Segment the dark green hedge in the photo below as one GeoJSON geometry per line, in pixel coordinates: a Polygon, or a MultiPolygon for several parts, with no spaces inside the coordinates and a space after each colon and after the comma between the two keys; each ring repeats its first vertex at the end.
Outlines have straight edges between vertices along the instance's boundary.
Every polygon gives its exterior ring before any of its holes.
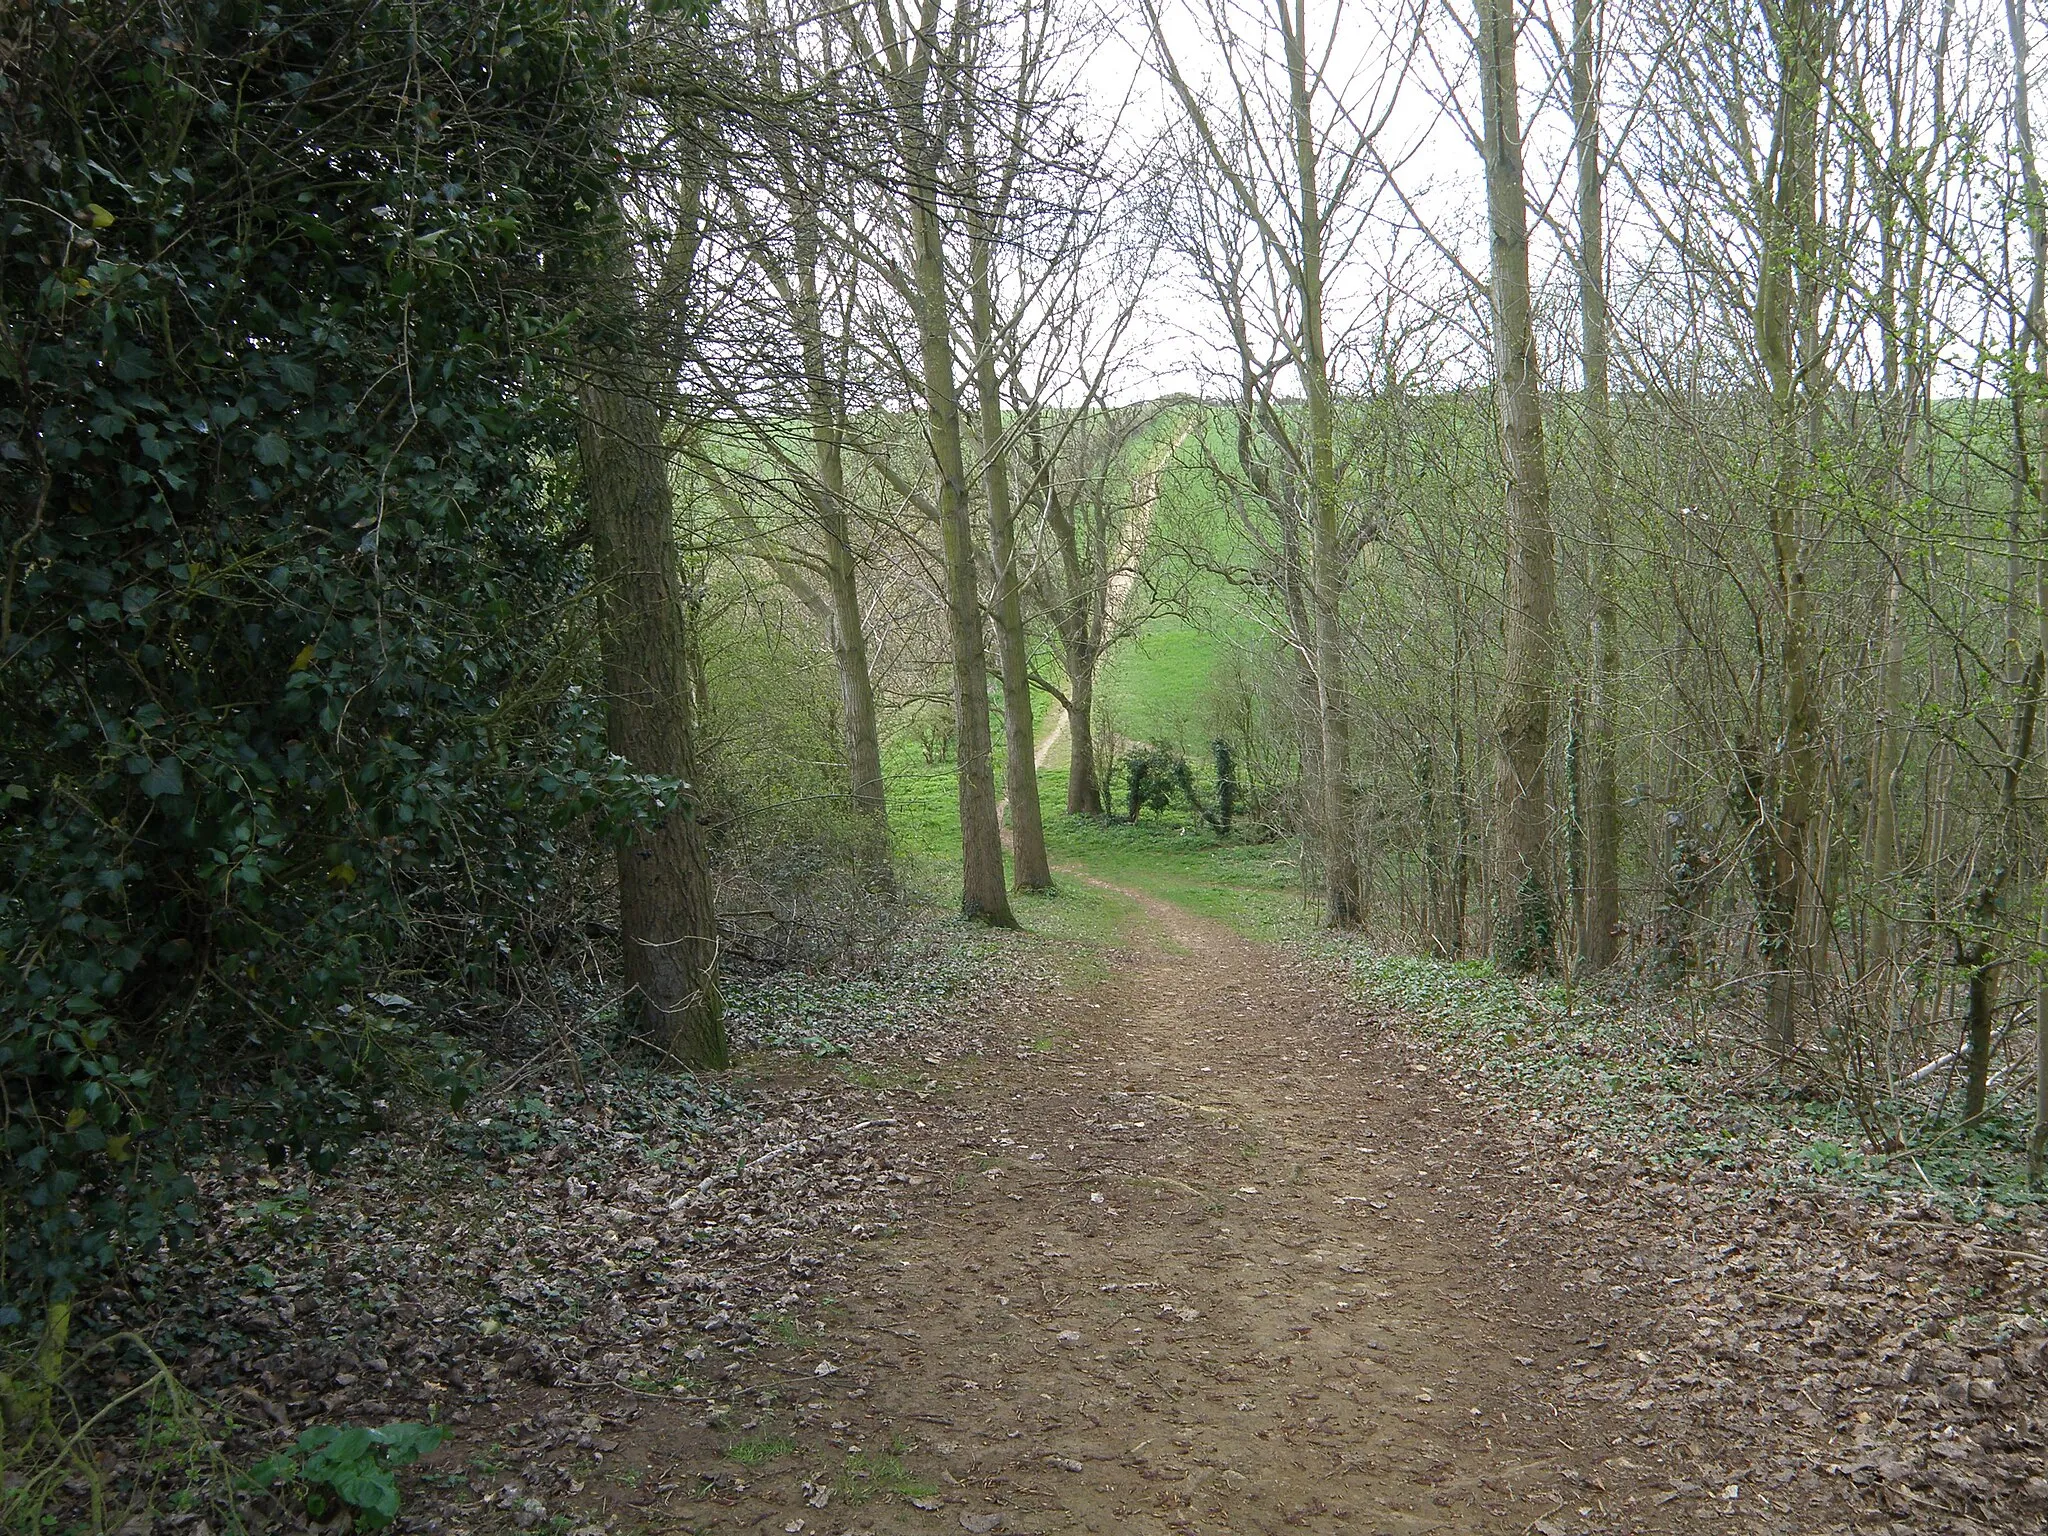
{"type": "Polygon", "coordinates": [[[569,435],[550,355],[585,281],[592,210],[604,207],[604,37],[572,0],[91,3],[30,0],[7,11],[0,119],[0,561],[0,797],[0,1215],[6,1223],[0,1321],[15,1323],[193,1217],[183,1165],[206,1138],[326,1164],[370,1120],[395,1064],[432,1069],[440,1001],[486,979],[558,869],[552,840],[573,817],[628,813],[646,791],[609,760],[562,643],[580,572],[542,470],[569,435]]]}

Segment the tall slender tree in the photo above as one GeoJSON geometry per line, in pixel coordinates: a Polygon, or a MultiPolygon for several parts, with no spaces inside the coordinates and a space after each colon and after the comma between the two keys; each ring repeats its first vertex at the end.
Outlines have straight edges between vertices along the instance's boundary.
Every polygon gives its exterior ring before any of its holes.
{"type": "Polygon", "coordinates": [[[885,268],[912,314],[917,340],[916,383],[935,484],[932,497],[941,539],[956,724],[956,785],[962,844],[962,912],[969,918],[1004,928],[1017,926],[1008,899],[994,779],[983,613],[955,351],[954,317],[959,296],[947,261],[946,220],[956,167],[950,134],[957,130],[962,103],[962,53],[973,27],[959,12],[979,0],[957,0],[950,14],[944,0],[922,0],[914,11],[896,0],[873,0],[873,6],[844,13],[855,34],[853,57],[875,76],[892,117],[893,184],[906,250],[885,268]]]}
{"type": "Polygon", "coordinates": [[[1333,53],[1304,0],[1270,0],[1264,37],[1242,35],[1235,12],[1216,2],[1200,12],[1209,45],[1222,53],[1231,88],[1211,95],[1200,90],[1176,51],[1157,5],[1145,0],[1154,55],[1187,120],[1192,162],[1231,221],[1249,232],[1285,291],[1270,316],[1286,369],[1299,384],[1302,403],[1298,429],[1276,405],[1272,373],[1257,361],[1235,260],[1200,260],[1212,298],[1224,306],[1252,407],[1246,427],[1275,439],[1307,535],[1303,563],[1306,631],[1296,637],[1313,686],[1325,921],[1333,927],[1354,928],[1364,920],[1364,893],[1351,748],[1354,710],[1344,613],[1352,566],[1364,539],[1344,499],[1337,426],[1337,380],[1328,301],[1332,272],[1359,237],[1362,215],[1372,202],[1373,141],[1392,112],[1402,74],[1404,34],[1398,26],[1386,38],[1397,64],[1378,79],[1376,100],[1353,99],[1331,68],[1333,53]]]}
{"type": "Polygon", "coordinates": [[[1586,878],[1583,910],[1579,915],[1579,959],[1590,970],[1612,963],[1619,920],[1620,819],[1616,781],[1615,692],[1620,650],[1615,542],[1613,436],[1609,384],[1610,325],[1606,291],[1605,172],[1600,134],[1599,7],[1596,0],[1573,0],[1571,84],[1577,181],[1578,240],[1577,259],[1583,381],[1582,403],[1589,458],[1591,528],[1586,739],[1583,757],[1586,878]]]}
{"type": "Polygon", "coordinates": [[[1021,566],[1011,476],[1013,435],[1005,423],[1001,382],[1003,355],[1015,346],[998,314],[995,287],[998,246],[1026,173],[1048,45],[1049,8],[1033,4],[1019,18],[1013,68],[1000,73],[988,18],[969,8],[960,13],[972,25],[962,77],[967,83],[960,127],[967,279],[967,337],[971,350],[981,482],[986,505],[992,590],[990,607],[997,643],[1005,739],[1005,801],[1010,822],[1013,884],[1018,891],[1044,891],[1052,886],[1038,791],[1034,710],[1022,601],[1025,576],[1021,566]]]}
{"type": "Polygon", "coordinates": [[[1517,61],[1519,32],[1516,0],[1479,0],[1475,34],[1482,110],[1482,145],[1487,193],[1496,407],[1504,471],[1507,561],[1503,668],[1495,719],[1498,856],[1494,950],[1497,960],[1514,971],[1538,969],[1551,959],[1552,921],[1547,855],[1549,811],[1545,769],[1555,657],[1555,556],[1529,265],[1528,213],[1517,61]]]}

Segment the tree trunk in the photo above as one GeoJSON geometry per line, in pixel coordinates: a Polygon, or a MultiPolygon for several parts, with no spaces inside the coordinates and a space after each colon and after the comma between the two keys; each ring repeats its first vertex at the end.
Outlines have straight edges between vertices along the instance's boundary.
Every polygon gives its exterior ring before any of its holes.
{"type": "Polygon", "coordinates": [[[885,826],[886,805],[876,706],[860,606],[856,563],[848,539],[844,509],[824,525],[827,585],[831,611],[829,639],[839,683],[852,799],[857,808],[885,826]]]}
{"type": "Polygon", "coordinates": [[[1892,959],[1891,884],[1898,868],[1899,852],[1896,785],[1903,748],[1900,721],[1904,711],[1905,628],[1901,611],[1901,586],[1895,570],[1888,580],[1884,617],[1884,648],[1879,677],[1879,706],[1872,748],[1870,839],[1868,863],[1873,902],[1869,924],[1869,963],[1872,971],[1887,967],[1892,959]]]}
{"type": "Polygon", "coordinates": [[[1798,1045],[1795,1011],[1801,962],[1799,939],[1807,871],[1808,834],[1817,777],[1817,701],[1802,512],[1804,469],[1803,370],[1798,353],[1803,318],[1817,301],[1816,239],[1817,139],[1823,56],[1830,28],[1812,0],[1788,0],[1775,19],[1779,78],[1770,157],[1772,175],[1763,216],[1755,334],[1770,390],[1776,466],[1768,493],[1773,564],[1780,612],[1780,698],[1773,800],[1764,826],[1772,872],[1758,921],[1768,976],[1766,1029],[1781,1051],[1789,1053],[1798,1045]]]}
{"type": "Polygon", "coordinates": [[[1563,818],[1565,915],[1573,945],[1572,952],[1581,963],[1584,958],[1583,920],[1589,907],[1587,887],[1586,846],[1587,792],[1585,765],[1586,707],[1585,696],[1574,687],[1567,703],[1563,748],[1564,792],[1563,818]]]}
{"type": "Polygon", "coordinates": [[[584,379],[580,440],[599,602],[609,747],[638,771],[682,780],[683,796],[658,823],[637,833],[618,854],[619,914],[628,1019],[657,1047],[686,1068],[723,1068],[729,1059],[717,981],[717,931],[712,885],[694,802],[696,796],[686,618],[673,523],[673,501],[652,380],[607,358],[584,379]]]}
{"type": "Polygon", "coordinates": [[[857,564],[852,546],[844,465],[844,399],[827,365],[822,301],[817,275],[823,236],[815,204],[800,197],[796,216],[798,296],[797,315],[811,433],[813,472],[810,501],[822,548],[829,608],[829,640],[839,681],[851,796],[856,807],[885,826],[886,807],[875,700],[860,601],[857,564]]]}
{"type": "Polygon", "coordinates": [[[1291,17],[1281,8],[1289,86],[1300,238],[1296,284],[1299,293],[1302,350],[1299,358],[1308,414],[1308,492],[1310,507],[1310,597],[1313,610],[1313,654],[1321,754],[1321,798],[1325,837],[1325,922],[1332,928],[1353,929],[1363,921],[1363,897],[1350,766],[1350,695],[1346,665],[1342,607],[1348,561],[1341,532],[1335,444],[1335,405],[1325,333],[1323,240],[1325,213],[1319,186],[1317,146],[1308,81],[1306,18],[1303,0],[1295,0],[1291,17]]]}
{"type": "Polygon", "coordinates": [[[1093,668],[1084,666],[1069,667],[1070,701],[1067,707],[1069,742],[1069,769],[1066,808],[1069,815],[1100,815],[1104,809],[1092,736],[1093,668]]]}
{"type": "Polygon", "coordinates": [[[917,324],[924,428],[936,481],[935,508],[940,529],[955,703],[957,798],[962,845],[962,912],[966,918],[998,927],[1017,927],[1008,902],[993,770],[986,653],[951,328],[952,294],[947,275],[938,201],[945,183],[941,149],[933,140],[935,110],[957,108],[960,37],[941,38],[936,7],[927,7],[918,31],[900,29],[894,3],[881,3],[871,12],[880,46],[868,56],[871,65],[884,68],[883,83],[893,106],[902,180],[897,192],[912,246],[903,284],[917,324]]]}
{"type": "Polygon", "coordinates": [[[1555,558],[1529,279],[1527,217],[1516,62],[1516,8],[1511,0],[1480,0],[1476,36],[1481,81],[1499,425],[1506,480],[1507,567],[1503,674],[1495,719],[1497,808],[1500,850],[1493,949],[1497,962],[1513,973],[1538,970],[1550,964],[1552,923],[1546,869],[1548,807],[1545,765],[1554,656],[1555,558]]]}
{"type": "Polygon", "coordinates": [[[992,767],[992,741],[981,603],[967,486],[940,231],[936,214],[919,190],[912,195],[912,219],[916,250],[916,296],[925,400],[925,428],[935,465],[953,668],[956,727],[956,777],[963,860],[962,912],[965,917],[999,927],[1017,927],[1007,899],[1002,842],[992,767]]]}
{"type": "Polygon", "coordinates": [[[1992,1017],[1996,1004],[1999,963],[1997,926],[2004,912],[2004,893],[2021,853],[2019,788],[2030,756],[2044,671],[2048,666],[2048,652],[2036,650],[2023,677],[2015,683],[2013,723],[2001,779],[1997,841],[1992,865],[1971,902],[1972,933],[1959,947],[1959,957],[1968,968],[1968,1008],[1965,1047],[1966,1075],[1965,1121],[1980,1119],[1986,1108],[1992,1044],[1992,1017]]]}
{"type": "Polygon", "coordinates": [[[1586,885],[1579,935],[1579,960],[1588,971],[1612,964],[1619,919],[1620,826],[1615,757],[1614,681],[1618,666],[1618,610],[1614,554],[1612,438],[1609,391],[1609,321],[1605,287],[1604,218],[1604,171],[1600,159],[1595,0],[1574,0],[1572,91],[1576,133],[1580,243],[1578,269],[1585,413],[1591,457],[1592,609],[1588,642],[1589,676],[1582,756],[1586,885]]]}
{"type": "Polygon", "coordinates": [[[1463,695],[1459,680],[1458,658],[1454,658],[1452,677],[1452,788],[1454,821],[1448,928],[1452,958],[1462,958],[1465,952],[1466,921],[1471,880],[1472,814],[1472,793],[1467,770],[1467,755],[1463,715],[1463,695]]]}
{"type": "MultiPolygon", "coordinates": [[[[2031,117],[2027,0],[2007,0],[2006,9],[2014,61],[2014,128],[2022,174],[2030,266],[2025,336],[2036,358],[2048,363],[2048,193],[2044,193],[2031,117]]],[[[2029,1184],[2039,1189],[2048,1170],[2048,960],[2037,961],[2036,980],[2034,1123],[2029,1138],[2029,1184]]],[[[2030,474],[2038,523],[2048,527],[2048,410],[2036,399],[2036,451],[2043,461],[2030,474]]],[[[2048,655],[2048,553],[2036,561],[2036,596],[2039,632],[2036,655],[2048,655]]],[[[2048,874],[2041,885],[2037,951],[2048,956],[2048,874]]],[[[2027,378],[2024,354],[2015,370],[2015,378],[2027,378]]]]}
{"type": "MultiPolygon", "coordinates": [[[[2048,1172],[2048,964],[2036,964],[2034,1066],[2035,1074],[2034,1119],[2028,1143],[2028,1181],[2031,1188],[2040,1189],[2048,1172]]],[[[2040,915],[2037,927],[2037,952],[2048,953],[2048,881],[2044,881],[2040,893],[2040,915]]]]}
{"type": "Polygon", "coordinates": [[[982,478],[988,509],[995,623],[1004,705],[1006,799],[1009,807],[1014,887],[1020,891],[1049,891],[1052,881],[1044,839],[1035,760],[1035,731],[1015,542],[1014,512],[1009,481],[1009,450],[1004,435],[1002,404],[995,357],[996,341],[990,266],[992,239],[986,230],[975,230],[970,265],[970,315],[975,351],[982,478]]]}

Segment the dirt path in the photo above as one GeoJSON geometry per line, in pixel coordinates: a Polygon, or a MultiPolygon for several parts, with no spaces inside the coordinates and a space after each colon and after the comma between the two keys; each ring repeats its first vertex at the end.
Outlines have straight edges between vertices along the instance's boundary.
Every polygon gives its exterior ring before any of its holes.
{"type": "Polygon", "coordinates": [[[708,1444],[666,1447],[672,1496],[654,1530],[811,1532],[1090,1531],[1560,1532],[1668,1529],[1654,1493],[1669,1482],[1643,1418],[1609,1424],[1552,1401],[1544,1384],[1602,1348],[1619,1320],[1495,1236],[1507,1177],[1487,1171],[1485,1145],[1450,1092],[1286,956],[1140,896],[1156,937],[1137,963],[1063,1003],[1051,1033],[891,1099],[920,1138],[933,1179],[909,1206],[905,1233],[875,1244],[847,1277],[822,1334],[750,1365],[741,1415],[713,1425],[708,1444]],[[759,1466],[734,1465],[733,1447],[758,1447],[759,1466]]]}

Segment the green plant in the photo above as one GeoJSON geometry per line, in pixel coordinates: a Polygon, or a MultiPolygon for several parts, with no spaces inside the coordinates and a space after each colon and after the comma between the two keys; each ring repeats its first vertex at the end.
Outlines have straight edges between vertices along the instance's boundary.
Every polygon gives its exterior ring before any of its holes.
{"type": "Polygon", "coordinates": [[[820,1340],[806,1332],[796,1318],[786,1315],[756,1314],[756,1320],[765,1324],[767,1333],[781,1343],[792,1348],[805,1349],[814,1348],[820,1340]]]}
{"type": "Polygon", "coordinates": [[[312,1426],[301,1432],[293,1448],[268,1457],[250,1472],[251,1484],[275,1492],[299,1488],[309,1514],[316,1520],[328,1520],[346,1509],[360,1527],[374,1529],[388,1525],[401,1509],[396,1471],[438,1447],[444,1437],[442,1426],[396,1423],[373,1429],[361,1426],[312,1426]]]}
{"type": "Polygon", "coordinates": [[[1164,748],[1151,747],[1132,754],[1125,763],[1128,792],[1128,820],[1135,825],[1143,811],[1163,812],[1171,805],[1178,780],[1187,770],[1184,759],[1164,748]]]}
{"type": "Polygon", "coordinates": [[[878,1496],[905,1498],[929,1498],[937,1492],[937,1485],[912,1475],[903,1459],[907,1447],[900,1439],[893,1441],[890,1452],[852,1452],[838,1480],[840,1496],[848,1504],[862,1503],[878,1496]]]}
{"type": "Polygon", "coordinates": [[[756,1468],[791,1454],[795,1448],[794,1441],[782,1436],[762,1433],[739,1440],[726,1447],[724,1454],[726,1458],[749,1468],[756,1468]]]}
{"type": "Polygon", "coordinates": [[[1215,831],[1223,837],[1230,834],[1239,796],[1236,759],[1228,742],[1220,738],[1212,742],[1217,784],[1217,812],[1210,822],[1215,831]]]}
{"type": "Polygon", "coordinates": [[[0,1424],[0,1530],[29,1532],[57,1528],[107,1529],[110,1509],[106,1475],[109,1448],[102,1439],[114,1424],[124,1424],[134,1453],[126,1463],[123,1496],[131,1511],[166,1508],[188,1516],[204,1510],[219,1529],[238,1534],[245,1529],[234,1495],[236,1479],[219,1446],[235,1426],[195,1398],[144,1339],[128,1332],[111,1335],[72,1355],[65,1352],[70,1307],[60,1302],[49,1309],[42,1338],[36,1345],[0,1350],[0,1377],[6,1381],[6,1416],[0,1424]],[[61,1382],[88,1357],[105,1352],[139,1357],[146,1367],[139,1379],[83,1415],[61,1382]]]}
{"type": "Polygon", "coordinates": [[[474,1007],[561,876],[560,841],[594,813],[644,817],[674,785],[641,780],[610,755],[565,617],[587,583],[555,464],[574,440],[563,380],[531,359],[573,320],[603,169],[605,21],[549,0],[411,7],[370,0],[307,8],[174,0],[155,10],[54,0],[19,14],[0,100],[0,297],[10,362],[0,373],[0,501],[9,518],[0,625],[0,1327],[33,1330],[43,1309],[197,1219],[188,1158],[202,1139],[328,1168],[398,1086],[461,1091],[465,1054],[433,1026],[444,1004],[474,1007]]]}

